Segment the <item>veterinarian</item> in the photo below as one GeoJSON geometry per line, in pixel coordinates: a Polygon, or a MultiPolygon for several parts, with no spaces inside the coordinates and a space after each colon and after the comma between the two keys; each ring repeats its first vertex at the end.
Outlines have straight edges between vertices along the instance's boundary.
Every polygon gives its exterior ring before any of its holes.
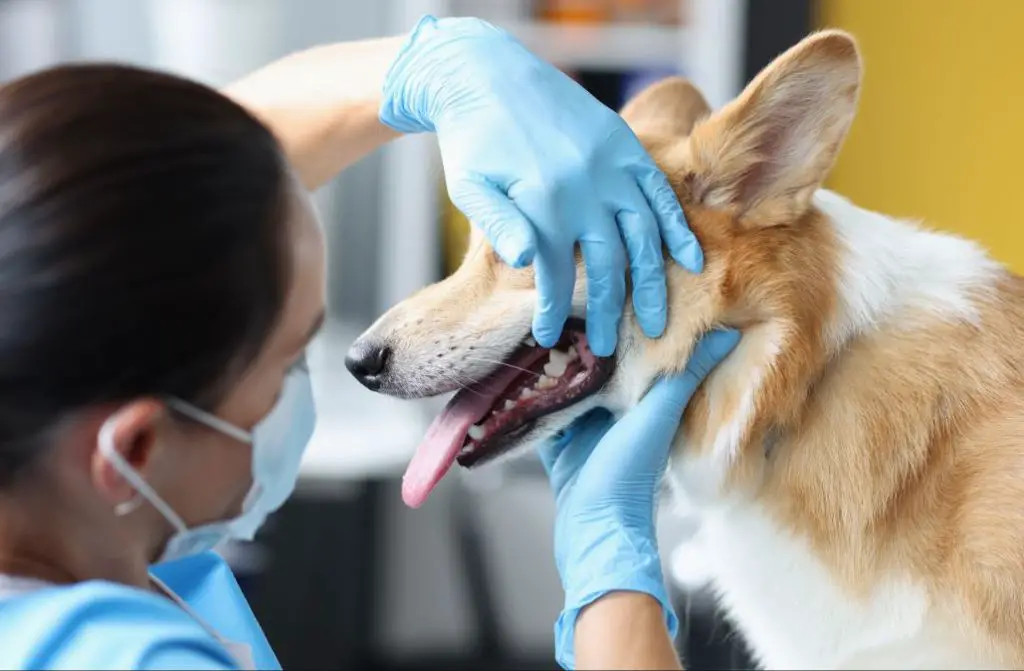
{"type": "MultiPolygon", "coordinates": [[[[79,65],[47,70],[0,88],[0,668],[224,669],[280,667],[226,565],[210,549],[225,539],[249,539],[292,492],[316,415],[303,352],[324,317],[324,253],[321,229],[307,195],[342,169],[402,133],[435,132],[451,195],[508,264],[535,265],[539,298],[533,332],[540,343],[553,345],[571,305],[574,244],[580,243],[588,275],[588,328],[595,353],[611,354],[625,297],[626,260],[633,278],[633,305],[645,332],[657,337],[666,321],[662,242],[678,263],[698,273],[703,259],[668,183],[621,120],[554,67],[539,61],[505,33],[475,19],[441,20],[426,17],[407,36],[316,48],[275,63],[220,93],[172,76],[114,65],[79,65]]],[[[717,333],[702,341],[685,375],[662,382],[619,423],[591,414],[541,452],[557,497],[556,558],[567,596],[556,630],[559,662],[565,665],[648,668],[679,666],[668,635],[676,625],[663,585],[653,527],[655,493],[683,407],[701,379],[735,343],[736,335],[717,333]]]]}

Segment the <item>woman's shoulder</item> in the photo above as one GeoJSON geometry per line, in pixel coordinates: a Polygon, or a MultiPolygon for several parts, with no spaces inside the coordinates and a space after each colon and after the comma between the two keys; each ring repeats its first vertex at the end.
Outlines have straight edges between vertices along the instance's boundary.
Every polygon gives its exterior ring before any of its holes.
{"type": "Polygon", "coordinates": [[[235,668],[234,663],[222,646],[200,625],[181,609],[163,597],[131,587],[100,581],[91,581],[68,586],[54,586],[0,601],[0,668],[95,668],[138,669],[161,668],[235,668]]]}

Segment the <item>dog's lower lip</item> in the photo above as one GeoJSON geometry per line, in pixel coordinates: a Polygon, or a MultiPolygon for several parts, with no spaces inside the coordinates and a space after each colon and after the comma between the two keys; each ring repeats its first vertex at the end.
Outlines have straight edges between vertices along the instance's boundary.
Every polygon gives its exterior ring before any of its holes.
{"type": "Polygon", "coordinates": [[[510,451],[522,436],[526,435],[536,424],[536,419],[529,419],[516,428],[508,432],[497,434],[486,443],[476,450],[464,452],[457,457],[457,462],[460,466],[470,469],[488,462],[510,451]]]}
{"type": "Polygon", "coordinates": [[[506,360],[507,365],[523,364],[523,374],[512,381],[503,393],[497,397],[489,412],[476,428],[477,434],[468,436],[463,450],[457,458],[458,465],[469,468],[485,463],[509,451],[535,426],[538,419],[574,404],[598,391],[608,380],[614,368],[614,357],[598,358],[589,352],[582,320],[570,319],[557,346],[551,350],[540,349],[534,343],[525,344],[506,360]],[[546,371],[549,364],[555,363],[556,350],[561,353],[556,371],[552,374],[558,377],[546,379],[538,365],[546,371]]]}

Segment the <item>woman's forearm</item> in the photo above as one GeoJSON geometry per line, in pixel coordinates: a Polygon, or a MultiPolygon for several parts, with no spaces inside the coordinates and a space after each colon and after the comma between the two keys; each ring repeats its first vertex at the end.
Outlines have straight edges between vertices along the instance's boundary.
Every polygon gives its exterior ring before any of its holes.
{"type": "Polygon", "coordinates": [[[661,669],[680,670],[682,667],[665,624],[662,606],[652,597],[644,593],[623,591],[610,593],[594,602],[581,611],[576,623],[575,634],[576,669],[661,669]]]}
{"type": "Polygon", "coordinates": [[[269,126],[279,140],[306,187],[313,190],[327,182],[343,169],[400,134],[379,122],[378,115],[384,79],[405,38],[393,37],[321,46],[293,54],[266,66],[224,89],[224,93],[244,106],[269,126]]]}

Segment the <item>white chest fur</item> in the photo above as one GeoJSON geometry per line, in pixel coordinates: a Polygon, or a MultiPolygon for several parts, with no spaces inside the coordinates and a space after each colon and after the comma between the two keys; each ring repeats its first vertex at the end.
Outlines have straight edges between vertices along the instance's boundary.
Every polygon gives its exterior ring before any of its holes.
{"type": "MultiPolygon", "coordinates": [[[[760,664],[769,669],[888,668],[993,668],[953,618],[931,603],[924,586],[907,575],[880,576],[866,593],[853,594],[842,589],[805,540],[771,519],[766,510],[750,500],[723,495],[724,476],[734,462],[753,408],[741,404],[737,416],[721,427],[706,451],[683,449],[674,457],[669,474],[683,515],[697,519],[701,528],[695,539],[674,556],[677,576],[688,576],[691,585],[710,582],[760,664]]],[[[833,222],[846,251],[841,270],[839,317],[825,335],[836,344],[897,318],[911,308],[926,307],[931,313],[969,319],[975,317],[968,290],[985,284],[997,268],[975,244],[952,237],[932,234],[857,208],[836,195],[819,191],[815,203],[833,222]]],[[[772,355],[785,345],[784,335],[766,327],[758,333],[746,333],[738,350],[711,379],[747,379],[742,398],[759,393],[760,371],[772,366],[772,355]],[[729,370],[730,364],[743,358],[742,348],[765,361],[755,374],[729,370]]]]}
{"type": "Polygon", "coordinates": [[[914,637],[923,630],[928,601],[924,590],[901,578],[878,586],[872,595],[859,599],[852,598],[838,587],[804,541],[782,530],[754,505],[738,504],[699,515],[701,528],[691,545],[682,549],[675,560],[692,572],[692,562],[699,562],[720,599],[720,603],[738,627],[761,666],[771,669],[824,669],[857,666],[863,653],[891,646],[914,637]]]}
{"type": "Polygon", "coordinates": [[[699,520],[700,532],[674,553],[672,562],[676,579],[693,588],[707,583],[717,594],[720,606],[736,625],[755,660],[764,669],[983,669],[1004,668],[989,648],[968,633],[950,614],[932,604],[926,591],[908,577],[893,576],[876,584],[870,594],[854,596],[842,590],[803,540],[785,531],[754,504],[740,504],[701,513],[684,507],[681,513],[699,520]]]}

